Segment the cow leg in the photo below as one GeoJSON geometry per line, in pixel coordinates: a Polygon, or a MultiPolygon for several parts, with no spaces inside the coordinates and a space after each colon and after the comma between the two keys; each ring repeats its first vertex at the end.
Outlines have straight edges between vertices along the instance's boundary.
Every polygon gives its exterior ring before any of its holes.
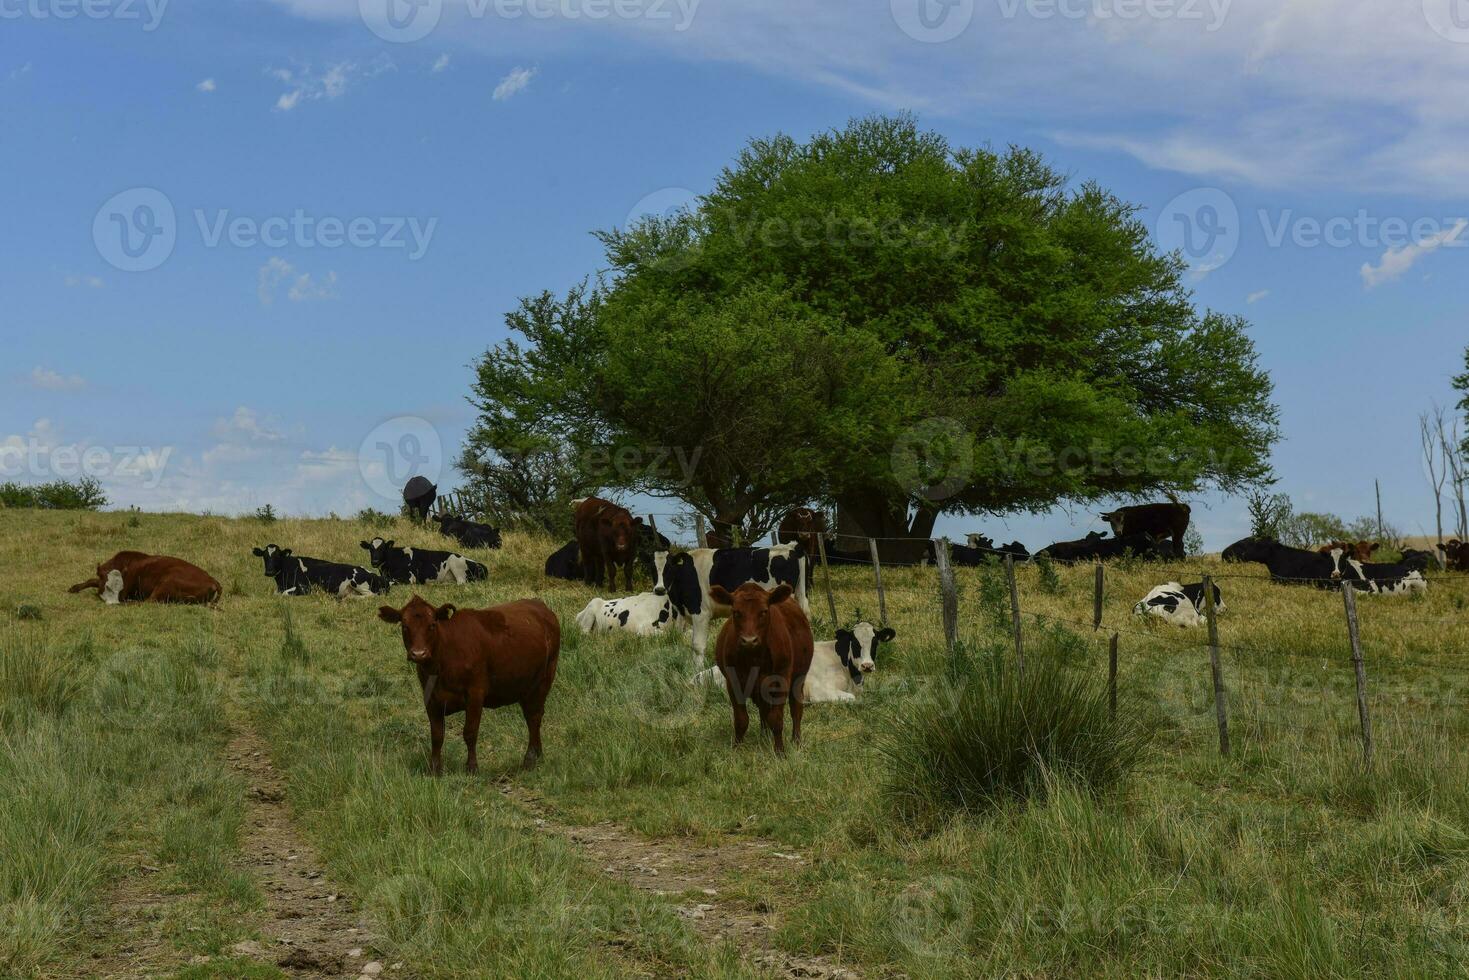
{"type": "Polygon", "coordinates": [[[769,729],[772,737],[776,754],[782,757],[785,753],[782,731],[783,727],[783,717],[785,705],[779,701],[772,701],[767,704],[764,715],[765,727],[769,729]]]}
{"type": "Polygon", "coordinates": [[[732,668],[720,668],[724,678],[733,713],[734,735],[734,747],[742,744],[749,726],[749,716],[746,704],[747,692],[732,668]]]}
{"type": "Polygon", "coordinates": [[[543,714],[544,694],[540,700],[522,702],[521,706],[528,733],[528,745],[521,767],[528,770],[534,768],[542,757],[541,725],[543,714]]]}
{"type": "Polygon", "coordinates": [[[625,580],[627,592],[633,595],[633,571],[634,561],[630,557],[624,564],[625,580]]]}
{"type": "Polygon", "coordinates": [[[801,739],[801,723],[804,707],[803,699],[804,693],[805,675],[794,679],[789,697],[789,704],[792,726],[792,743],[799,746],[801,739]]]}
{"type": "Polygon", "coordinates": [[[425,705],[430,723],[431,742],[430,775],[439,776],[442,770],[442,750],[445,734],[445,718],[443,705],[436,700],[430,698],[425,705]]]}
{"type": "Polygon", "coordinates": [[[93,578],[93,579],[71,586],[68,590],[69,593],[77,593],[90,588],[101,590],[102,584],[99,579],[93,578]]]}
{"type": "Polygon", "coordinates": [[[470,691],[466,703],[463,736],[467,751],[467,761],[466,772],[472,775],[478,772],[477,755],[477,742],[483,707],[484,693],[479,691],[470,691]]]}

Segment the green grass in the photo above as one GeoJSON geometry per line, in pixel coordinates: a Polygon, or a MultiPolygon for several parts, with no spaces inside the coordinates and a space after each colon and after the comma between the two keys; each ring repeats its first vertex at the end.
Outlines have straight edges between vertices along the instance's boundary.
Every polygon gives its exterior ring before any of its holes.
{"type": "MultiPolygon", "coordinates": [[[[805,715],[806,745],[779,762],[759,736],[737,751],[724,695],[685,687],[689,656],[681,641],[577,636],[571,619],[592,595],[578,584],[542,581],[541,564],[557,543],[516,534],[489,554],[490,582],[420,590],[432,601],[471,607],[540,594],[570,627],[546,715],[543,766],[519,773],[525,733],[517,711],[487,714],[480,736],[481,777],[465,778],[457,721],[451,721],[443,780],[426,777],[427,727],[397,631],[375,620],[377,601],[275,598],[250,549],[273,541],[307,555],[357,561],[368,527],[347,521],[240,521],[194,517],[0,512],[4,557],[46,553],[47,562],[0,561],[0,607],[36,606],[40,622],[2,621],[5,648],[46,654],[0,661],[6,736],[2,776],[35,788],[36,811],[2,834],[26,836],[56,819],[71,842],[17,871],[0,867],[0,950],[25,945],[26,963],[67,962],[66,934],[47,927],[96,907],[122,842],[140,839],[130,812],[191,794],[157,774],[178,753],[198,772],[218,772],[218,698],[258,727],[288,781],[295,814],[337,877],[364,905],[385,952],[424,976],[736,975],[759,972],[727,950],[705,950],[668,900],[621,887],[496,788],[503,778],[537,795],[567,824],[613,821],[668,844],[758,839],[802,858],[749,868],[721,892],[732,901],[776,907],[781,948],[829,957],[874,976],[1460,976],[1469,955],[1469,753],[1466,582],[1440,579],[1425,600],[1359,598],[1377,746],[1373,772],[1364,773],[1340,596],[1253,580],[1221,580],[1229,610],[1220,621],[1233,753],[1220,759],[1202,634],[1133,621],[1131,605],[1155,585],[1198,568],[1262,576],[1259,566],[1158,569],[1140,563],[1109,569],[1103,621],[1120,630],[1120,684],[1127,718],[1155,734],[1130,775],[1099,795],[1063,773],[1047,784],[1044,804],[1010,802],[917,824],[893,817],[884,791],[891,769],[881,745],[955,679],[943,647],[934,569],[884,569],[890,620],[899,632],[857,705],[813,705],[805,715]],[[101,559],[127,546],[195,559],[227,586],[219,611],[105,607],[63,591],[101,559]],[[108,719],[177,714],[145,739],[108,719]],[[146,637],[149,656],[111,661],[146,637]],[[197,662],[191,685],[168,664],[197,662]]],[[[1107,631],[1091,635],[1091,568],[1018,569],[1028,651],[1098,684],[1105,676],[1107,631]]],[[[232,886],[209,876],[231,844],[206,791],[198,862],[160,826],[145,838],[217,909],[232,886]]],[[[960,568],[962,644],[1008,652],[1008,595],[981,571],[960,568]]],[[[877,610],[870,570],[834,569],[839,619],[877,610]]],[[[394,521],[386,536],[432,548],[451,546],[435,533],[394,521]]]]}

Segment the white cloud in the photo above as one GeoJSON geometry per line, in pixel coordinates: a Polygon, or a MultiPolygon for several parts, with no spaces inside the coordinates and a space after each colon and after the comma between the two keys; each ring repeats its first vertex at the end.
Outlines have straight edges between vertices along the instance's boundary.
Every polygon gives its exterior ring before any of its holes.
{"type": "Polygon", "coordinates": [[[277,442],[286,438],[282,432],[263,421],[257,411],[246,406],[239,406],[229,418],[217,419],[212,430],[215,437],[222,440],[243,439],[252,442],[277,442]]]}
{"type": "Polygon", "coordinates": [[[30,376],[31,385],[40,389],[57,391],[66,390],[75,390],[85,387],[86,383],[84,379],[77,375],[64,376],[53,370],[38,365],[33,370],[30,376]]]}
{"type": "Polygon", "coordinates": [[[64,284],[69,288],[79,288],[83,286],[95,289],[104,287],[104,280],[97,276],[93,275],[88,275],[68,274],[64,279],[64,284]]]}
{"type": "Polygon", "coordinates": [[[538,69],[532,68],[516,67],[509,72],[494,89],[493,96],[494,101],[506,101],[525,89],[537,73],[538,69]]]}
{"type": "Polygon", "coordinates": [[[304,302],[333,299],[337,298],[337,276],[335,271],[328,271],[323,277],[315,278],[310,274],[300,272],[289,262],[278,256],[273,256],[257,271],[257,291],[261,305],[272,305],[279,287],[287,283],[287,298],[293,302],[304,302]]]}
{"type": "Polygon", "coordinates": [[[1450,228],[1421,240],[1414,244],[1390,248],[1383,255],[1376,266],[1365,262],[1360,271],[1365,287],[1369,289],[1398,279],[1421,259],[1442,247],[1459,245],[1461,235],[1469,225],[1469,220],[1460,219],[1450,228]]]}
{"type": "Polygon", "coordinates": [[[431,72],[438,73],[444,71],[450,65],[451,59],[449,53],[442,53],[432,65],[431,72]]]}
{"type": "Polygon", "coordinates": [[[1252,305],[1266,298],[1270,295],[1271,291],[1267,289],[1250,293],[1247,297],[1247,304],[1252,305]]]}
{"type": "Polygon", "coordinates": [[[211,93],[216,91],[216,81],[211,77],[202,80],[195,86],[196,90],[201,93],[211,93]]]}
{"type": "Polygon", "coordinates": [[[267,75],[287,86],[287,90],[276,99],[275,110],[283,112],[292,111],[304,102],[328,101],[340,98],[358,81],[365,80],[395,69],[393,62],[384,55],[366,64],[349,61],[332,63],[319,73],[308,64],[294,68],[272,67],[266,69],[267,75]]]}
{"type": "Polygon", "coordinates": [[[11,70],[8,76],[10,80],[15,80],[29,73],[32,69],[32,63],[28,61],[23,64],[11,70]]]}

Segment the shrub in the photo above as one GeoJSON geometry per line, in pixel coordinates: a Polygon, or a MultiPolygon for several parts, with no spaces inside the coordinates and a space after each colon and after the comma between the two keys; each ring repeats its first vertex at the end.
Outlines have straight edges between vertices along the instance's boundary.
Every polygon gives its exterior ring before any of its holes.
{"type": "Polygon", "coordinates": [[[1124,711],[1110,718],[1105,684],[1066,666],[1073,645],[1056,631],[1045,631],[1028,650],[1023,680],[1000,649],[967,656],[968,665],[954,687],[897,719],[878,746],[888,766],[885,795],[901,819],[923,826],[935,824],[954,812],[983,812],[1007,801],[1044,801],[1057,776],[1089,792],[1097,793],[1123,780],[1142,757],[1152,733],[1124,711]]]}
{"type": "Polygon", "coordinates": [[[374,528],[380,528],[390,526],[395,520],[394,516],[390,515],[369,507],[358,512],[355,516],[354,520],[374,528]]]}
{"type": "Polygon", "coordinates": [[[97,510],[107,505],[108,500],[99,481],[91,477],[82,477],[75,481],[57,480],[45,484],[26,485],[10,482],[0,484],[0,506],[20,508],[63,510],[97,510]]]}
{"type": "Polygon", "coordinates": [[[277,521],[278,516],[274,510],[272,504],[267,504],[257,509],[254,514],[255,518],[263,523],[269,524],[277,521]]]}

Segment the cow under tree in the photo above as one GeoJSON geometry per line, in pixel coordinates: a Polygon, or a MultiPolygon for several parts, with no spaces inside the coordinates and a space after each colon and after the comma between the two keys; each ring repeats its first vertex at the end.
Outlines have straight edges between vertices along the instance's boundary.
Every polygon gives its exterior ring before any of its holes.
{"type": "Polygon", "coordinates": [[[1101,514],[1101,519],[1109,523],[1115,537],[1121,538],[1137,534],[1149,534],[1158,539],[1171,538],[1173,543],[1174,557],[1185,557],[1184,539],[1190,522],[1191,509],[1189,505],[1180,503],[1154,503],[1122,507],[1110,512],[1101,514]]]}
{"type": "Polygon", "coordinates": [[[587,585],[603,586],[605,572],[608,585],[615,587],[617,568],[623,568],[627,592],[633,590],[633,571],[638,545],[638,535],[631,513],[625,508],[599,497],[589,497],[576,502],[574,514],[575,531],[583,569],[583,580],[587,585]]]}
{"type": "Polygon", "coordinates": [[[784,755],[783,716],[786,705],[790,706],[792,743],[800,744],[803,685],[813,657],[813,638],[807,615],[791,600],[793,589],[784,584],[769,592],[755,584],[744,584],[732,593],[717,585],[710,590],[715,601],[730,609],[730,617],[721,631],[716,646],[716,664],[724,677],[733,713],[734,745],[742,743],[749,725],[747,702],[753,698],[763,729],[770,731],[776,754],[784,755]]]}
{"type": "MultiPolygon", "coordinates": [[[[820,555],[820,543],[818,539],[826,535],[828,527],[826,515],[820,511],[807,507],[798,507],[790,511],[782,518],[777,531],[777,541],[782,544],[791,543],[800,543],[809,557],[820,555]]],[[[808,561],[806,588],[809,593],[813,587],[812,577],[814,569],[808,561]]]]}
{"type": "Polygon", "coordinates": [[[477,738],[483,710],[519,704],[527,727],[528,743],[522,766],[531,769],[542,756],[540,729],[545,702],[555,678],[560,648],[559,620],[540,599],[521,600],[481,610],[459,610],[451,604],[435,607],[416,595],[402,610],[382,605],[378,615],[384,622],[400,625],[407,660],[416,668],[430,727],[431,742],[430,773],[440,775],[446,716],[465,712],[463,735],[467,750],[467,772],[477,772],[477,738]]]}

